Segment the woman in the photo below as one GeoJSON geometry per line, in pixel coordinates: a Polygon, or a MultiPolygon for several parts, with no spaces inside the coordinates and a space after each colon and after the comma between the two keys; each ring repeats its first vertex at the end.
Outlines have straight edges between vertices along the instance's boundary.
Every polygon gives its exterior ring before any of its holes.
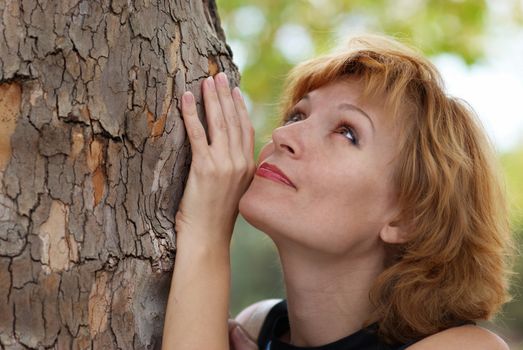
{"type": "Polygon", "coordinates": [[[348,47],[297,66],[289,75],[282,104],[283,120],[261,152],[256,169],[253,160],[253,133],[239,89],[230,90],[223,72],[203,83],[204,100],[209,129],[210,146],[197,116],[193,95],[183,95],[182,112],[194,154],[187,186],[176,218],[177,254],[164,331],[164,349],[348,349],[508,349],[501,338],[473,323],[491,317],[507,299],[507,251],[510,239],[502,192],[492,164],[493,155],[489,144],[468,105],[445,94],[438,72],[427,60],[393,40],[376,37],[353,38],[348,47]],[[247,308],[227,327],[230,272],[229,245],[238,210],[247,221],[271,237],[280,254],[286,289],[286,301],[262,301],[247,308]]]}

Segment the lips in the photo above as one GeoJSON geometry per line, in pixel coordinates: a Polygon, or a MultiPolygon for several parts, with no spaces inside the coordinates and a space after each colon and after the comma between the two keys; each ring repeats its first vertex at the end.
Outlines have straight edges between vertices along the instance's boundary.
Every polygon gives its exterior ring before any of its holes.
{"type": "Polygon", "coordinates": [[[289,178],[277,167],[269,163],[265,162],[259,166],[256,172],[256,175],[277,181],[292,187],[296,189],[295,185],[291,182],[289,178]]]}

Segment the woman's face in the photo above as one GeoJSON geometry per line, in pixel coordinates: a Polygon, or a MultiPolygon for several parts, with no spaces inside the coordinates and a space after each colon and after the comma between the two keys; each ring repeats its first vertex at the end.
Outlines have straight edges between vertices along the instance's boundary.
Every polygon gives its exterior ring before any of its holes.
{"type": "Polygon", "coordinates": [[[297,103],[293,112],[288,116],[286,124],[273,130],[271,141],[263,147],[259,157],[259,168],[250,186],[238,204],[242,216],[254,226],[268,234],[277,242],[291,243],[326,254],[364,254],[380,243],[380,236],[397,213],[392,176],[399,132],[380,103],[364,103],[359,99],[361,88],[357,82],[346,80],[327,85],[310,92],[297,103]],[[275,180],[272,171],[263,169],[263,165],[272,164],[284,173],[294,186],[275,180]]]}

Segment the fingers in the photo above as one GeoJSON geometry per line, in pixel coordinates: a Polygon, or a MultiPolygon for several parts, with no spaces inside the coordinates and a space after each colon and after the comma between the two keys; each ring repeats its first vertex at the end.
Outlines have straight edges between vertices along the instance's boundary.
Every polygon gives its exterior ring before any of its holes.
{"type": "Polygon", "coordinates": [[[244,329],[235,321],[228,320],[229,331],[230,341],[233,350],[257,350],[258,348],[256,342],[252,339],[250,337],[244,329]]]}
{"type": "Polygon", "coordinates": [[[227,148],[224,144],[222,137],[227,138],[228,151],[235,168],[242,168],[246,165],[251,169],[254,165],[254,130],[248,116],[248,111],[240,91],[236,86],[231,92],[226,74],[222,72],[217,74],[214,78],[210,77],[205,80],[203,85],[204,91],[204,98],[207,116],[211,129],[216,125],[221,125],[212,121],[224,121],[224,129],[211,131],[211,147],[214,143],[218,148],[227,148]],[[216,142],[212,141],[216,138],[216,142]]]}
{"type": "Polygon", "coordinates": [[[182,97],[182,114],[184,122],[190,142],[193,154],[193,159],[199,157],[206,158],[208,155],[208,145],[205,131],[202,124],[198,118],[194,97],[191,92],[185,92],[182,97]]]}
{"type": "Polygon", "coordinates": [[[209,130],[211,145],[215,145],[217,149],[227,152],[229,145],[228,146],[227,124],[225,120],[217,93],[215,83],[213,77],[207,77],[202,84],[204,103],[209,130]]]}
{"type": "Polygon", "coordinates": [[[233,329],[233,328],[237,326],[238,324],[239,323],[230,317],[232,317],[229,312],[228,327],[229,334],[233,329]]]}
{"type": "Polygon", "coordinates": [[[253,340],[249,338],[245,331],[239,326],[232,331],[232,342],[234,345],[234,349],[237,350],[257,350],[257,345],[253,340]]]}
{"type": "Polygon", "coordinates": [[[215,80],[217,93],[220,103],[223,115],[227,125],[227,133],[229,140],[229,149],[233,157],[241,154],[242,148],[242,142],[241,123],[237,112],[236,107],[231,95],[231,92],[226,74],[222,72],[216,75],[215,80]]]}
{"type": "Polygon", "coordinates": [[[198,119],[193,95],[187,92],[182,99],[182,111],[194,153],[199,153],[203,157],[209,157],[212,151],[222,160],[227,158],[231,160],[231,165],[236,169],[251,169],[254,165],[254,130],[248,116],[248,111],[240,91],[237,87],[231,92],[225,73],[218,73],[215,78],[209,77],[202,83],[204,103],[209,130],[210,146],[206,143],[205,132],[201,123],[198,119]]]}
{"type": "Polygon", "coordinates": [[[250,120],[248,116],[248,111],[246,105],[239,88],[237,87],[233,89],[232,94],[233,98],[241,125],[242,135],[242,145],[243,151],[247,159],[254,159],[254,129],[250,120]]]}

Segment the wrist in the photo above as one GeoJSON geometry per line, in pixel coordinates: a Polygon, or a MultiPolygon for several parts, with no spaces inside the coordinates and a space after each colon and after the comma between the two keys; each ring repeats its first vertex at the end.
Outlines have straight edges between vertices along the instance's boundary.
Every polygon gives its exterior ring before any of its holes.
{"type": "Polygon", "coordinates": [[[226,283],[221,287],[215,290],[220,290],[230,284],[231,265],[230,260],[230,252],[228,248],[226,249],[214,247],[207,244],[187,246],[177,247],[174,265],[174,272],[172,282],[181,286],[185,286],[199,291],[198,285],[202,284],[211,285],[220,285],[226,283]]]}
{"type": "Polygon", "coordinates": [[[186,250],[203,249],[217,251],[230,251],[230,246],[232,233],[232,229],[228,230],[222,230],[223,232],[211,232],[217,230],[203,229],[192,229],[190,230],[180,230],[176,232],[176,248],[177,250],[181,249],[186,250]]]}

